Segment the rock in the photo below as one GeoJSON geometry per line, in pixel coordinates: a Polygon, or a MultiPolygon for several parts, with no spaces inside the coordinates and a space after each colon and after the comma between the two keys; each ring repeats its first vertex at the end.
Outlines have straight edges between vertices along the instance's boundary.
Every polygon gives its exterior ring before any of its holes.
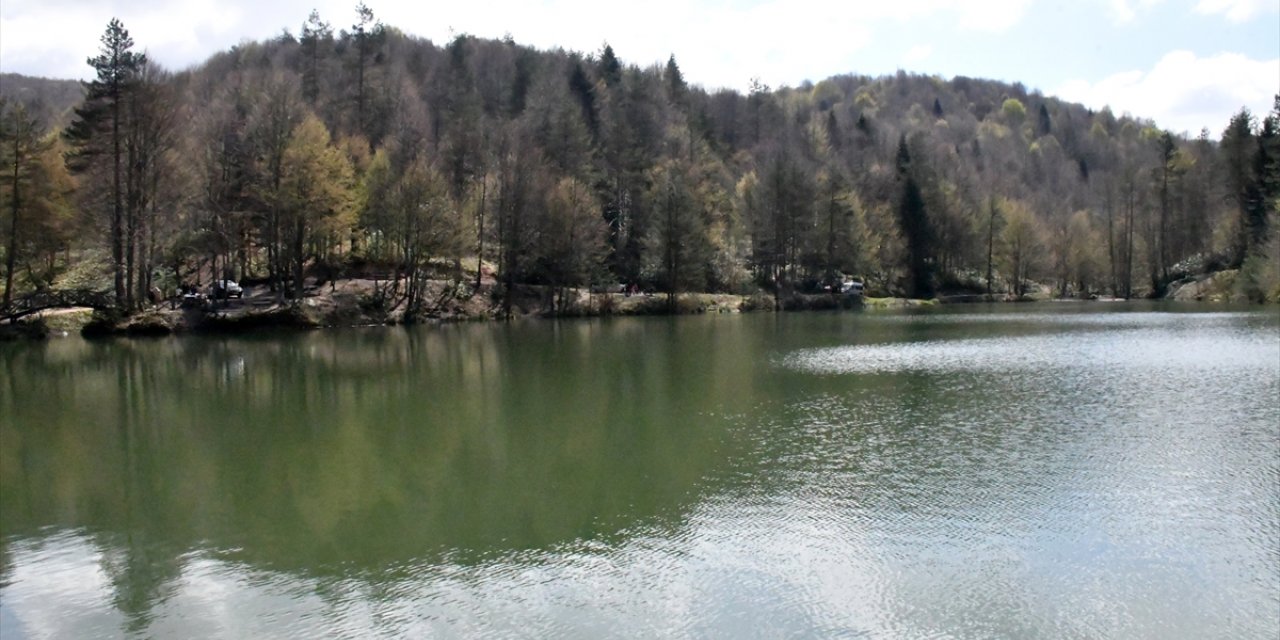
{"type": "Polygon", "coordinates": [[[1171,285],[1165,298],[1177,301],[1200,301],[1225,302],[1231,299],[1235,281],[1238,271],[1233,269],[1181,280],[1171,285]]]}

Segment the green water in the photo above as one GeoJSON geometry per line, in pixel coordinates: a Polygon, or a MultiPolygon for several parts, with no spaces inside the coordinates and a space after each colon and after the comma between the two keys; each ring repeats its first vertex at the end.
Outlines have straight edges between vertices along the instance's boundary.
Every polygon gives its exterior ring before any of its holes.
{"type": "Polygon", "coordinates": [[[0,637],[894,637],[1277,637],[1280,633],[1280,315],[1276,311],[1090,304],[947,308],[924,313],[818,313],[473,325],[404,329],[339,330],[251,337],[0,344],[0,637]]]}

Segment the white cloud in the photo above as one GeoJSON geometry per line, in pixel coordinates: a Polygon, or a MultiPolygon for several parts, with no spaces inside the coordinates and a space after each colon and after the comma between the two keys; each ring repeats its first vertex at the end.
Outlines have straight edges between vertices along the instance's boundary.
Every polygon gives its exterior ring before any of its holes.
{"type": "Polygon", "coordinates": [[[1239,23],[1247,21],[1263,12],[1265,7],[1276,8],[1275,0],[1200,0],[1195,7],[1196,12],[1207,15],[1224,14],[1229,21],[1239,23]]]}
{"type": "Polygon", "coordinates": [[[988,0],[983,2],[957,2],[957,8],[960,13],[960,20],[959,25],[961,29],[998,33],[1007,31],[1019,23],[1025,14],[1030,4],[1030,0],[988,0]]]}
{"type": "Polygon", "coordinates": [[[1243,106],[1258,114],[1270,112],[1274,95],[1280,92],[1280,59],[1254,60],[1237,53],[1224,53],[1202,58],[1189,51],[1174,51],[1167,54],[1149,71],[1131,71],[1115,74],[1095,83],[1077,79],[1062,85],[1054,93],[1064,99],[1080,102],[1094,108],[1109,106],[1116,111],[1154,120],[1157,125],[1175,132],[1197,133],[1206,126],[1214,137],[1218,136],[1232,114],[1243,106]]]}
{"type": "Polygon", "coordinates": [[[0,62],[5,70],[54,77],[87,79],[93,74],[85,59],[97,54],[102,33],[110,19],[119,17],[135,42],[135,50],[147,52],[153,59],[170,68],[182,68],[201,61],[216,51],[234,44],[243,38],[261,38],[277,33],[285,24],[273,24],[276,14],[212,0],[190,0],[179,3],[140,1],[85,2],[80,0],[52,0],[41,2],[6,0],[0,11],[0,62]]]}
{"type": "Polygon", "coordinates": [[[903,59],[904,66],[908,66],[924,61],[932,55],[933,51],[933,47],[929,45],[915,45],[904,54],[903,59]]]}
{"type": "Polygon", "coordinates": [[[1115,24],[1126,24],[1131,22],[1137,17],[1139,12],[1149,10],[1164,1],[1162,0],[1107,0],[1108,9],[1115,24]]]}

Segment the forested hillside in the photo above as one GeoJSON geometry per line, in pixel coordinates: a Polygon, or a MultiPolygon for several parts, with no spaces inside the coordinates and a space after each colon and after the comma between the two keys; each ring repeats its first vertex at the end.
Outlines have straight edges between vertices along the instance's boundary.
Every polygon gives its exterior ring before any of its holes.
{"type": "Polygon", "coordinates": [[[77,106],[83,101],[85,93],[83,84],[79,81],[25,76],[14,73],[0,73],[0,98],[11,104],[21,103],[44,125],[51,129],[58,129],[70,122],[73,108],[77,106]]]}
{"type": "Polygon", "coordinates": [[[45,134],[59,123],[12,100],[4,107],[4,298],[41,287],[96,287],[112,293],[123,307],[139,308],[151,290],[218,275],[267,281],[284,297],[300,297],[306,275],[391,277],[409,309],[420,303],[423,279],[444,273],[474,288],[493,271],[498,296],[520,283],[566,288],[626,284],[662,291],[815,291],[846,274],[866,279],[870,291],[927,297],[946,291],[1023,293],[1032,282],[1049,283],[1062,295],[1157,296],[1180,277],[1243,265],[1240,292],[1255,299],[1280,294],[1278,234],[1270,234],[1280,193],[1280,104],[1271,114],[1239,113],[1219,131],[1188,140],[1161,130],[1158,123],[1092,110],[1013,85],[971,78],[840,76],[797,87],[710,91],[684,82],[675,56],[664,65],[639,69],[605,44],[599,52],[540,51],[515,43],[460,36],[442,47],[384,24],[361,5],[351,26],[334,28],[313,13],[296,33],[218,53],[196,69],[173,73],[144,58],[119,22],[108,26],[95,66],[97,75],[64,131],[45,134]]]}

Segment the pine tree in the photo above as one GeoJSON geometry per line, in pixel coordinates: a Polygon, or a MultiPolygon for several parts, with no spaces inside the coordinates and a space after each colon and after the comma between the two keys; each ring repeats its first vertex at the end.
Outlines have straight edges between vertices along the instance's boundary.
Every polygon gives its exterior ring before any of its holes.
{"type": "Polygon", "coordinates": [[[924,199],[912,170],[911,158],[905,135],[900,137],[897,154],[897,169],[902,185],[902,193],[898,210],[898,221],[906,242],[908,278],[908,296],[915,298],[931,297],[933,293],[933,233],[926,213],[924,199]]]}
{"type": "Polygon", "coordinates": [[[137,79],[146,61],[146,55],[132,51],[134,42],[120,20],[112,18],[102,36],[99,55],[88,59],[87,63],[95,69],[97,76],[88,86],[84,104],[75,110],[75,119],[67,130],[66,136],[75,148],[69,161],[72,171],[84,172],[97,165],[97,159],[106,153],[111,164],[110,207],[110,235],[114,292],[118,306],[126,306],[128,298],[125,263],[126,244],[125,213],[125,167],[122,147],[125,135],[125,103],[129,93],[135,89],[137,79]]]}
{"type": "Polygon", "coordinates": [[[1257,187],[1257,196],[1250,203],[1250,210],[1248,220],[1252,246],[1256,248],[1266,244],[1270,232],[1274,232],[1267,227],[1273,221],[1277,205],[1280,204],[1280,95],[1277,95],[1275,109],[1263,121],[1257,135],[1257,148],[1253,164],[1253,179],[1257,187]]]}
{"type": "Polygon", "coordinates": [[[843,137],[834,109],[827,112],[826,126],[825,124],[828,143],[836,152],[841,150],[843,146],[843,137]]]}
{"type": "Polygon", "coordinates": [[[302,27],[300,41],[305,57],[302,75],[302,93],[307,102],[314,108],[319,98],[320,69],[321,59],[327,49],[331,44],[333,32],[329,24],[321,20],[317,11],[313,10],[302,27]]]}
{"type": "Polygon", "coordinates": [[[354,130],[362,135],[366,134],[367,75],[370,62],[374,57],[374,51],[385,35],[385,29],[382,23],[376,20],[372,10],[362,2],[356,6],[357,22],[353,25],[351,35],[355,42],[357,72],[356,95],[357,110],[354,130]]]}
{"type": "Polygon", "coordinates": [[[571,71],[569,79],[569,87],[572,94],[577,100],[581,109],[583,117],[594,140],[599,137],[599,124],[596,103],[595,90],[580,62],[575,62],[571,71]]]}
{"type": "Polygon", "coordinates": [[[1238,233],[1232,248],[1231,265],[1237,267],[1241,265],[1251,249],[1258,244],[1260,232],[1259,217],[1261,193],[1256,181],[1255,170],[1258,147],[1254,134],[1254,119],[1248,109],[1241,109],[1230,121],[1222,136],[1219,147],[1224,167],[1228,198],[1237,205],[1238,217],[1238,233]]]}
{"type": "Polygon", "coordinates": [[[1171,216],[1173,183],[1179,178],[1181,172],[1175,161],[1178,150],[1174,137],[1166,130],[1158,140],[1160,165],[1155,169],[1153,177],[1158,184],[1156,190],[1159,196],[1159,218],[1156,238],[1150,244],[1151,259],[1150,264],[1151,270],[1150,275],[1153,291],[1162,294],[1163,285],[1168,281],[1168,269],[1171,261],[1169,254],[1169,227],[1171,216]]]}
{"type": "Polygon", "coordinates": [[[688,87],[676,62],[674,55],[671,55],[667,62],[664,74],[668,90],[668,96],[672,104],[682,108],[686,106],[687,102],[688,87]]]}
{"type": "Polygon", "coordinates": [[[611,46],[606,43],[603,48],[599,64],[600,74],[607,87],[614,87],[621,83],[622,77],[622,67],[611,46]]]}

